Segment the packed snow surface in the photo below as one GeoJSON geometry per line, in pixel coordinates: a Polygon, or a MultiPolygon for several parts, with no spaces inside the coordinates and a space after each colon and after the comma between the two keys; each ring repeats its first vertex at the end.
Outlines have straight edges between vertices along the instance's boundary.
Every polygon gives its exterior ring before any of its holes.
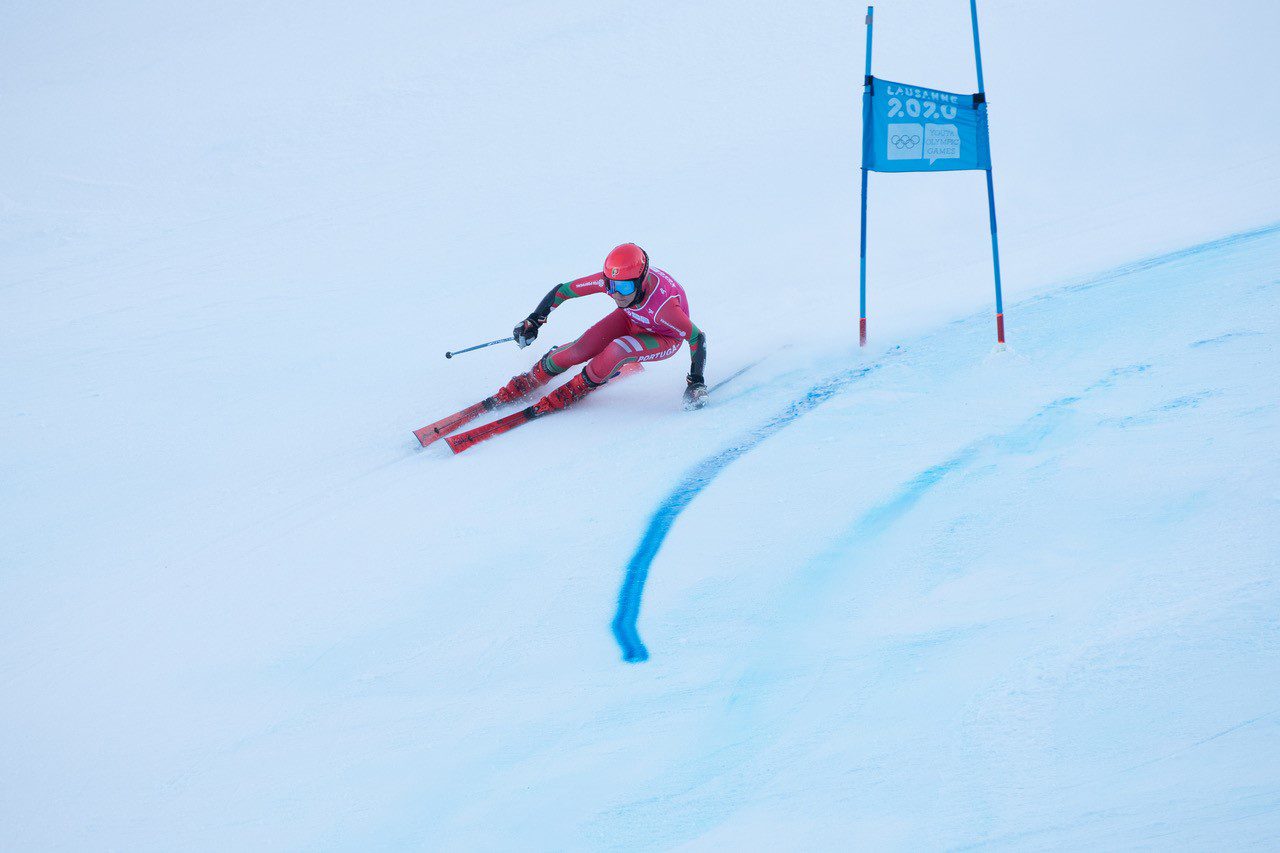
{"type": "MultiPolygon", "coordinates": [[[[674,4],[660,12],[606,3],[382,4],[378,15],[271,3],[77,9],[41,5],[0,11],[6,125],[0,151],[0,753],[0,847],[7,849],[615,849],[1262,848],[1280,838],[1280,561],[1280,160],[1248,132],[1204,144],[1207,117],[1171,108],[1211,77],[1192,56],[1228,56],[1243,76],[1269,68],[1276,9],[1261,3],[1147,21],[1143,63],[1107,46],[1132,36],[1124,4],[991,4],[983,23],[1011,347],[995,350],[983,180],[975,174],[872,181],[871,347],[856,346],[857,109],[862,74],[861,11],[844,4],[674,4]],[[555,283],[592,271],[612,244],[637,239],[689,289],[694,319],[708,334],[711,405],[692,414],[679,407],[687,353],[604,388],[576,406],[453,457],[442,442],[421,450],[409,432],[477,400],[613,307],[601,296],[558,308],[533,350],[499,346],[445,360],[442,352],[502,335],[555,283]],[[1046,98],[1124,71],[1149,98],[1046,98]],[[610,126],[619,103],[647,117],[652,134],[610,126]],[[1098,40],[1087,68],[1074,62],[1083,39],[1098,40]],[[1137,119],[1158,148],[1129,145],[1137,119]]],[[[967,4],[921,3],[877,9],[878,72],[956,91],[971,89],[967,4]]],[[[1229,114],[1258,90],[1224,85],[1212,94],[1229,114]]]]}
{"type": "MultiPolygon", "coordinates": [[[[874,356],[782,350],[729,383],[702,413],[684,414],[670,383],[650,372],[456,458],[440,446],[416,452],[403,423],[355,432],[265,407],[183,424],[162,403],[133,399],[126,423],[85,424],[60,447],[47,443],[57,399],[33,393],[8,419],[9,539],[4,644],[7,838],[13,845],[244,846],[640,847],[750,845],[765,836],[800,844],[1110,846],[1162,840],[1183,845],[1260,842],[1280,829],[1280,602],[1276,548],[1280,230],[1269,229],[1135,266],[1017,304],[1018,348],[989,354],[990,317],[974,316],[874,356]],[[627,559],[684,471],[741,443],[751,446],[692,496],[653,560],[638,622],[651,659],[625,666],[609,629],[627,559]],[[751,437],[782,415],[789,422],[756,444],[751,437]],[[261,441],[264,418],[281,443],[261,441]]],[[[144,339],[106,358],[158,359],[172,343],[144,339]]],[[[98,377],[82,394],[130,398],[132,380],[98,377]]],[[[424,415],[464,402],[441,398],[424,415]]]]}

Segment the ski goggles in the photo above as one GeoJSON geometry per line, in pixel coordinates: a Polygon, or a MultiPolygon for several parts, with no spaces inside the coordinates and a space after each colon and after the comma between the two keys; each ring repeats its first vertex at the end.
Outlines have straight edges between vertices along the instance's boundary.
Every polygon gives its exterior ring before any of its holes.
{"type": "Polygon", "coordinates": [[[615,280],[605,277],[605,283],[607,292],[626,296],[634,293],[639,283],[639,279],[629,279],[615,280]]]}

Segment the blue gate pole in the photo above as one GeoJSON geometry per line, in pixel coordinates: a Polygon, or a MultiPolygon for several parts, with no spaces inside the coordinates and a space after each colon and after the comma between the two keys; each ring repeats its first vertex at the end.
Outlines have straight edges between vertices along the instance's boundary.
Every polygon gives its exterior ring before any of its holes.
{"type": "Polygon", "coordinates": [[[997,229],[992,172],[989,167],[986,171],[986,179],[988,191],[995,286],[997,334],[998,344],[1004,345],[1005,339],[1000,270],[997,237],[997,229]]]}
{"type": "MultiPolygon", "coordinates": [[[[997,333],[998,344],[1004,345],[1005,341],[1000,271],[998,250],[997,227],[991,162],[986,170],[986,180],[988,192],[990,224],[995,286],[997,333]]],[[[978,86],[978,93],[985,98],[985,91],[981,58],[976,0],[970,0],[973,35],[978,86]]]]}
{"type": "Polygon", "coordinates": [[[865,22],[867,30],[866,39],[866,60],[864,80],[863,113],[863,160],[861,172],[861,222],[860,261],[860,346],[865,346],[867,337],[866,280],[866,235],[868,175],[865,160],[865,142],[871,119],[871,68],[873,17],[874,6],[868,6],[865,22]]]}

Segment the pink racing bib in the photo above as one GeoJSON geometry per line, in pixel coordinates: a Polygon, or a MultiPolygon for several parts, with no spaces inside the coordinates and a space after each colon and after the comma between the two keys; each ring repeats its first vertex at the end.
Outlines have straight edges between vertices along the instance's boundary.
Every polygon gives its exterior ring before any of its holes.
{"type": "Polygon", "coordinates": [[[649,290],[642,304],[623,309],[633,324],[649,333],[681,339],[687,338],[687,332],[673,325],[662,316],[665,309],[673,305],[689,317],[689,307],[686,293],[679,283],[666,272],[656,268],[651,268],[651,278],[649,290]]]}

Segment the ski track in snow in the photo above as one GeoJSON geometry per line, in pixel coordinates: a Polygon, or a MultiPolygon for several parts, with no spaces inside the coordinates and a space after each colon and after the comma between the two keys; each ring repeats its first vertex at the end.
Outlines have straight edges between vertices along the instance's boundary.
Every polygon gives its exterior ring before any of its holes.
{"type": "MultiPolygon", "coordinates": [[[[812,702],[821,705],[829,666],[820,666],[796,680],[795,652],[815,624],[824,624],[821,612],[837,580],[865,577],[874,543],[948,481],[969,478],[976,484],[986,482],[1014,458],[1037,459],[1050,447],[1088,445],[1098,430],[1161,426],[1169,417],[1180,417],[1225,394],[1217,387],[1177,394],[1128,414],[1088,420],[1082,409],[1113,411],[1156,393],[1181,371],[1169,361],[1179,357],[1173,348],[1159,363],[1169,367],[1153,380],[1155,360],[1139,360],[1108,369],[1076,391],[1052,399],[1009,427],[977,438],[902,482],[898,488],[863,512],[815,558],[798,570],[780,598],[766,605],[770,630],[741,655],[747,667],[737,681],[728,721],[710,739],[705,763],[691,765],[671,793],[677,801],[661,800],[686,822],[683,837],[697,836],[713,848],[736,835],[717,826],[716,812],[745,808],[755,799],[750,786],[727,781],[735,774],[754,779],[784,742],[759,735],[812,702]],[[718,789],[715,809],[705,792],[718,789]]],[[[626,661],[640,662],[649,655],[635,628],[645,581],[664,541],[683,511],[731,465],[783,428],[894,361],[883,357],[874,364],[841,372],[819,384],[756,429],[691,468],[659,504],[627,566],[612,629],[626,661]]],[[[993,833],[981,841],[956,837],[950,845],[959,848],[1058,843],[1067,838],[1108,844],[1131,843],[1137,839],[1190,838],[1189,827],[1227,821],[1253,821],[1273,813],[1280,797],[1273,789],[1208,807],[1172,826],[1133,826],[1125,809],[1097,810],[1070,822],[1045,824],[1014,834],[993,833]]],[[[1271,226],[1132,264],[1089,281],[1026,300],[1009,312],[1013,318],[1035,305],[1080,294],[1106,284],[1128,283],[1130,277],[1219,250],[1229,250],[1280,231],[1280,226],[1271,226]]],[[[1019,630],[1017,620],[920,633],[899,643],[893,656],[886,651],[879,670],[891,673],[897,655],[908,661],[947,653],[957,645],[972,644],[991,631],[1019,630]]],[[[1080,789],[1163,763],[1273,718],[1273,711],[1221,728],[1184,746],[1115,770],[1108,775],[1065,785],[1060,790],[1080,789]]],[[[1255,337],[1263,333],[1231,332],[1184,343],[1189,352],[1255,337]]],[[[636,803],[624,826],[655,815],[650,804],[636,803]]],[[[978,316],[962,323],[986,326],[987,318],[978,316]]],[[[976,825],[998,826],[992,814],[976,825]]],[[[1260,414],[1274,408],[1265,406],[1243,414],[1260,414]]],[[[911,358],[914,347],[900,354],[911,358]]]]}
{"type": "MultiPolygon", "coordinates": [[[[725,729],[738,733],[767,730],[773,721],[798,712],[821,693],[826,669],[797,678],[796,649],[805,647],[801,639],[819,619],[825,601],[833,599],[833,583],[855,578],[872,589],[885,582],[874,580],[873,543],[946,481],[968,474],[971,488],[985,482],[998,489],[990,474],[1008,466],[999,460],[1017,455],[1032,457],[1053,438],[1065,447],[1087,445],[1099,429],[1159,425],[1163,418],[1183,416],[1224,392],[1214,389],[1180,395],[1150,407],[1145,413],[1080,422],[1066,430],[1085,403],[1111,391],[1121,392],[1107,408],[1126,405],[1126,399],[1141,400],[1169,380],[1164,378],[1141,394],[1125,388],[1125,383],[1146,383],[1154,365],[1145,361],[1111,369],[1077,393],[1056,398],[1011,429],[992,434],[971,443],[909,479],[890,496],[869,508],[817,558],[801,569],[783,598],[769,605],[771,630],[742,657],[749,662],[737,684],[732,723],[725,729]]],[[[1140,839],[1195,838],[1198,826],[1210,826],[1225,821],[1251,821],[1273,814],[1280,803],[1280,791],[1273,787],[1205,807],[1168,826],[1134,824],[1129,811],[1122,808],[1095,810],[1067,823],[1046,822],[1026,832],[990,835],[982,841],[965,843],[959,836],[949,845],[964,849],[989,846],[1062,845],[1067,838],[1075,843],[1131,844],[1140,839]]],[[[991,632],[1018,631],[1017,621],[917,633],[880,652],[880,671],[892,671],[897,654],[910,660],[947,654],[958,645],[972,645],[991,632]]],[[[1211,732],[1187,745],[1116,769],[1106,779],[1150,768],[1273,718],[1274,710],[1211,732]]],[[[761,738],[727,739],[721,741],[730,755],[724,762],[751,776],[743,765],[760,764],[761,738]]],[[[1276,232],[1274,226],[1170,255],[1169,261],[1195,256],[1213,247],[1226,248],[1276,232]]],[[[1059,788],[1093,791],[1104,778],[1093,777],[1059,788]]],[[[997,826],[993,816],[974,815],[976,826],[997,826]]],[[[737,791],[733,799],[738,806],[753,799],[749,791],[737,791]]],[[[1213,339],[1221,344],[1251,335],[1225,334],[1213,339]]],[[[1161,265],[1149,260],[1128,268],[1147,271],[1161,265]]],[[[1275,407],[1265,406],[1240,413],[1254,417],[1275,407]]],[[[1063,296],[1094,287],[1090,284],[1062,290],[1063,296]]],[[[1028,303],[1056,298],[1051,293],[1028,303]]],[[[1197,341],[1185,346],[1196,351],[1197,341]]]]}
{"type": "MultiPolygon", "coordinates": [[[[791,423],[882,366],[883,361],[871,365],[842,371],[810,388],[803,397],[737,442],[696,464],[658,505],[627,565],[611,629],[626,661],[634,664],[648,660],[649,652],[639,635],[637,626],[645,584],[652,564],[671,529],[687,506],[730,464],[791,423]]],[[[883,530],[947,475],[970,465],[984,448],[1030,449],[1047,435],[1073,405],[1089,394],[1111,387],[1119,377],[1151,369],[1148,363],[1115,369],[1082,391],[1082,396],[1067,396],[1049,403],[1012,433],[987,438],[960,451],[956,456],[921,472],[894,498],[870,511],[839,544],[840,553],[854,546],[857,540],[883,530]]],[[[1080,293],[1127,276],[1261,238],[1280,230],[1280,226],[1271,225],[1124,265],[1090,280],[1061,288],[1057,294],[1080,293]]],[[[1210,390],[1169,401],[1159,408],[1159,413],[1196,405],[1216,392],[1210,390]]],[[[1191,343],[1192,347],[1218,344],[1259,332],[1232,332],[1191,343]]],[[[1015,304],[1009,316],[1016,317],[1019,310],[1055,295],[1050,293],[1015,304]]],[[[1121,425],[1150,423],[1154,414],[1123,419],[1121,425]]],[[[721,386],[742,374],[750,365],[722,381],[721,386]]],[[[983,318],[969,318],[966,322],[986,322],[983,318]]]]}

